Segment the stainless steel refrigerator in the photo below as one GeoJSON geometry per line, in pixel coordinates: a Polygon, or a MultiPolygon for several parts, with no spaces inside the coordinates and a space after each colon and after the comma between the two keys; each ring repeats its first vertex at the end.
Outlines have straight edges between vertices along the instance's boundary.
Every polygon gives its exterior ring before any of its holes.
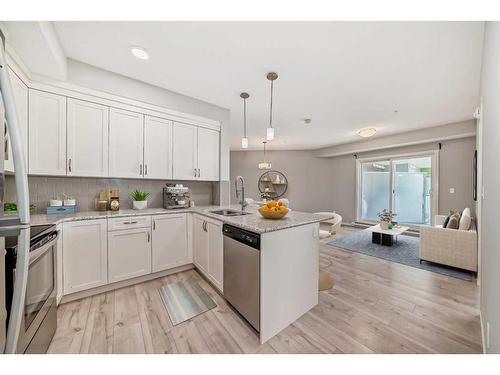
{"type": "Polygon", "coordinates": [[[7,65],[5,50],[5,36],[0,28],[0,144],[3,150],[0,154],[0,353],[15,353],[21,325],[27,283],[30,239],[29,218],[29,197],[26,164],[25,162],[13,93],[7,65]],[[16,188],[17,215],[4,215],[5,174],[4,169],[4,159],[7,146],[6,142],[6,134],[9,139],[13,157],[15,172],[14,176],[16,188]],[[17,236],[17,249],[16,270],[10,311],[6,312],[5,273],[5,237],[13,235],[17,236]],[[7,327],[7,313],[9,313],[9,319],[7,327]]]}

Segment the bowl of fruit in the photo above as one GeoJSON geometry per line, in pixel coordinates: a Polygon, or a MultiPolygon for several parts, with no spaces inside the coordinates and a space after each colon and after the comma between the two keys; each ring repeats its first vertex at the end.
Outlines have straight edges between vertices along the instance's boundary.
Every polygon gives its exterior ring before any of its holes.
{"type": "Polygon", "coordinates": [[[281,219],[286,216],[289,210],[282,202],[278,202],[271,200],[264,204],[259,207],[258,211],[264,218],[269,219],[281,219]]]}

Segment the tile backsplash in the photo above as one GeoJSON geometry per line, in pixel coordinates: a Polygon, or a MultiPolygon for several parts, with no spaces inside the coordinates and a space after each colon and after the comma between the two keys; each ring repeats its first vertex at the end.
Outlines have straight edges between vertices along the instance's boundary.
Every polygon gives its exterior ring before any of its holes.
{"type": "MultiPolygon", "coordinates": [[[[48,200],[56,198],[62,199],[66,196],[76,199],[79,211],[95,211],[95,200],[98,196],[101,189],[108,188],[120,188],[120,202],[122,208],[132,208],[131,192],[136,189],[143,190],[149,192],[148,207],[162,207],[162,189],[166,183],[181,183],[191,188],[191,199],[198,205],[208,205],[218,201],[217,195],[219,190],[218,182],[186,181],[168,181],[133,179],[96,178],[28,176],[30,199],[30,203],[36,205],[35,214],[45,213],[48,200]]],[[[6,176],[5,202],[15,202],[15,184],[13,176],[6,176]]]]}

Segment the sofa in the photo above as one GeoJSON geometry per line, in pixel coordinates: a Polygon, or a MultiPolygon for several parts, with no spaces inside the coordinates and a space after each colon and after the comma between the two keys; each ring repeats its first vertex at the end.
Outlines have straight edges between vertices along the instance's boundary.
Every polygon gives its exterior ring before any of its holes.
{"type": "Polygon", "coordinates": [[[423,260],[450,266],[470,271],[477,273],[478,264],[477,232],[475,222],[472,218],[469,230],[442,228],[447,216],[443,215],[435,215],[434,226],[422,226],[420,229],[420,260],[423,260]]]}

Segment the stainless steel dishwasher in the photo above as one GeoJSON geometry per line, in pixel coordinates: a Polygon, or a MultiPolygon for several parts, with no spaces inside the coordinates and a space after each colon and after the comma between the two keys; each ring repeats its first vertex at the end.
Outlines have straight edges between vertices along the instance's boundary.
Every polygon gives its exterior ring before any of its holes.
{"type": "Polygon", "coordinates": [[[223,283],[224,297],[258,332],[260,328],[260,235],[224,223],[223,228],[224,260],[223,265],[224,279],[223,283]]]}

